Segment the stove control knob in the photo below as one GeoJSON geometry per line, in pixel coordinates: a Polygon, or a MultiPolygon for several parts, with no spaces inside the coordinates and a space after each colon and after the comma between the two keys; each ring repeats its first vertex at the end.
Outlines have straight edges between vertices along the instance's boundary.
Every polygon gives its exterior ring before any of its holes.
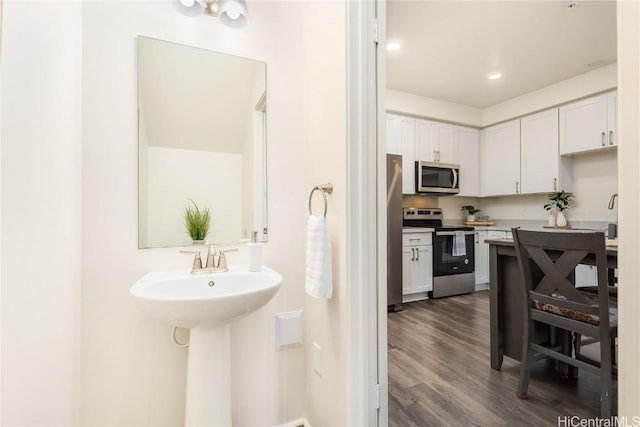
{"type": "Polygon", "coordinates": [[[468,263],[469,265],[469,260],[467,259],[466,258],[464,262],[466,266],[468,263]]]}

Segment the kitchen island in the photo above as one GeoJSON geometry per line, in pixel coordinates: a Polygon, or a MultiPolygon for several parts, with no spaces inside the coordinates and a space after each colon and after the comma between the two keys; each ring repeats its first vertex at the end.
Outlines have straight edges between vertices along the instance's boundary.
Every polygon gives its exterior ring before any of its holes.
{"type": "MultiPolygon", "coordinates": [[[[498,240],[485,240],[489,245],[490,309],[490,343],[491,367],[496,370],[500,370],[504,356],[520,361],[522,353],[523,309],[522,281],[520,274],[513,239],[500,239],[498,240]]],[[[611,273],[617,266],[617,248],[607,247],[607,262],[611,273]]],[[[547,332],[541,324],[535,331],[536,342],[546,341],[547,332]]],[[[595,257],[586,257],[583,264],[595,265],[595,257]]]]}

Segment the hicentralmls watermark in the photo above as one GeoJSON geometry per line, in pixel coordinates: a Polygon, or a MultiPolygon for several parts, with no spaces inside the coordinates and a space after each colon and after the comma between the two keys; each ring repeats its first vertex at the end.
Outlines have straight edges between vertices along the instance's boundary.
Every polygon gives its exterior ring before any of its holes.
{"type": "Polygon", "coordinates": [[[640,416],[626,417],[625,415],[620,417],[616,416],[609,418],[582,418],[578,416],[559,416],[557,426],[560,427],[640,427],[640,416]]]}

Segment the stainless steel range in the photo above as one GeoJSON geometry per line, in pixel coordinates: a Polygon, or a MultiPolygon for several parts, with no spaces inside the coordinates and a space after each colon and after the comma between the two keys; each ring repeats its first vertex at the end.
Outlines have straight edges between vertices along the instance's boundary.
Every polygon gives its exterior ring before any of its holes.
{"type": "Polygon", "coordinates": [[[475,263],[474,242],[474,228],[463,226],[442,226],[442,208],[403,208],[403,227],[426,227],[435,229],[433,237],[433,290],[429,296],[433,298],[470,293],[475,291],[475,278],[474,267],[475,263]]]}

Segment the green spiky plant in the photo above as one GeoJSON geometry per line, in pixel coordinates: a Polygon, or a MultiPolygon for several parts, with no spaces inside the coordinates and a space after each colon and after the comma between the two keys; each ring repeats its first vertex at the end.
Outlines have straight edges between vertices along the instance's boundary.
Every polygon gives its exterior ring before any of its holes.
{"type": "Polygon", "coordinates": [[[194,207],[188,206],[185,207],[185,227],[190,237],[195,241],[200,241],[205,239],[208,233],[210,226],[210,208],[207,207],[201,210],[192,199],[189,199],[194,207]]]}

